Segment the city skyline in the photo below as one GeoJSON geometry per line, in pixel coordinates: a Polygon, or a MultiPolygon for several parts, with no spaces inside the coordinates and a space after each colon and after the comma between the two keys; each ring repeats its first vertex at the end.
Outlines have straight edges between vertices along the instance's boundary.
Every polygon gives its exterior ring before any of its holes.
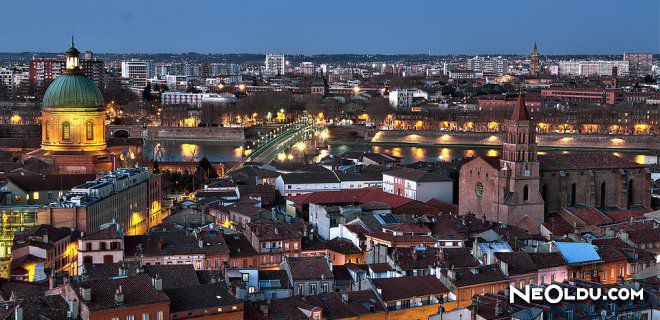
{"type": "Polygon", "coordinates": [[[27,3],[10,3],[0,16],[6,23],[18,25],[20,16],[11,13],[29,11],[35,21],[47,21],[51,27],[45,30],[42,24],[24,24],[3,41],[3,52],[58,52],[62,42],[73,33],[84,50],[109,53],[174,53],[187,52],[210,53],[357,54],[429,54],[433,55],[514,54],[529,54],[534,41],[538,42],[541,55],[602,54],[621,54],[625,52],[658,52],[660,35],[658,24],[658,3],[654,1],[641,1],[621,6],[616,1],[582,2],[555,1],[551,3],[501,2],[474,1],[457,3],[412,3],[409,10],[401,10],[390,2],[376,5],[372,2],[327,7],[299,2],[282,8],[270,3],[216,3],[198,2],[200,9],[191,5],[191,14],[180,14],[181,6],[170,3],[155,5],[117,1],[99,8],[97,4],[74,1],[64,9],[44,1],[27,3]],[[105,21],[98,22],[97,12],[102,12],[105,21]],[[59,19],[48,18],[55,13],[59,19]]]}

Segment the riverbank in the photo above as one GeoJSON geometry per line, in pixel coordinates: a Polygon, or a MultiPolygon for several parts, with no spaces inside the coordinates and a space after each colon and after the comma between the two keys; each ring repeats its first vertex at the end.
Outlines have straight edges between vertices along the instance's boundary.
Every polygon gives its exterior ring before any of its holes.
{"type": "MultiPolygon", "coordinates": [[[[366,146],[397,147],[415,147],[424,148],[433,147],[462,148],[495,149],[501,149],[503,144],[475,143],[441,143],[395,141],[373,141],[358,139],[334,139],[328,142],[328,145],[343,145],[366,146]]],[[[618,151],[648,153],[652,153],[655,149],[651,148],[643,148],[622,146],[620,147],[605,147],[599,146],[595,147],[591,146],[560,146],[539,144],[539,150],[569,150],[592,151],[610,151],[614,152],[618,151]]]]}

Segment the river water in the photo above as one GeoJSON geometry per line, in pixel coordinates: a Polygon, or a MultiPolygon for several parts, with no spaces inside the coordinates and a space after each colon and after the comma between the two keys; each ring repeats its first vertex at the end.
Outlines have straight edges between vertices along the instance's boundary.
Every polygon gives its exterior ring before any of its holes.
{"type": "MultiPolygon", "coordinates": [[[[348,144],[338,143],[321,150],[322,155],[330,154],[335,155],[341,154],[347,151],[354,151],[384,153],[403,158],[404,163],[420,161],[431,161],[442,160],[446,161],[475,156],[499,156],[502,149],[489,147],[457,147],[453,146],[447,147],[438,146],[430,147],[422,147],[408,146],[394,147],[390,145],[364,144],[348,144]]],[[[145,158],[149,159],[156,158],[162,161],[195,161],[205,156],[212,162],[239,161],[247,148],[239,143],[233,144],[204,141],[190,141],[186,142],[176,141],[164,142],[157,146],[152,142],[148,142],[145,146],[145,158]]],[[[649,154],[637,151],[615,150],[607,151],[623,158],[644,164],[655,163],[658,157],[649,154]]],[[[578,149],[554,150],[544,150],[540,148],[539,154],[549,154],[582,152],[578,149]]]]}

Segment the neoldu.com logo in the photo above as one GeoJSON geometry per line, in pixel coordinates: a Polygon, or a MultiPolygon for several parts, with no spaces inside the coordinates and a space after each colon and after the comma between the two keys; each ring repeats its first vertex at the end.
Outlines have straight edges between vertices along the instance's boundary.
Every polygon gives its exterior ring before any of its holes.
{"type": "Polygon", "coordinates": [[[580,287],[574,288],[562,287],[556,284],[552,284],[544,287],[538,287],[526,285],[522,291],[510,285],[510,303],[515,303],[516,296],[527,303],[534,301],[542,301],[553,304],[565,301],[598,300],[608,301],[627,300],[643,300],[643,289],[619,288],[584,288],[580,287]]]}

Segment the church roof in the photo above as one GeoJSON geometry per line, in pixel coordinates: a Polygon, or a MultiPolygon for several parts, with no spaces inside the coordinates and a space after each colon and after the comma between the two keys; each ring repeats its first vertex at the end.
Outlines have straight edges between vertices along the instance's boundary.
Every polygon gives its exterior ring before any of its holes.
{"type": "Polygon", "coordinates": [[[53,108],[79,108],[100,107],[104,105],[103,96],[92,80],[81,74],[65,74],[60,76],[50,84],[44,95],[42,103],[42,107],[53,108]]]}
{"type": "Polygon", "coordinates": [[[595,170],[600,169],[615,169],[638,168],[642,168],[644,166],[635,162],[621,158],[610,153],[604,152],[600,152],[596,153],[583,153],[557,154],[539,155],[539,159],[541,170],[584,170],[591,169],[595,170]]]}
{"type": "Polygon", "coordinates": [[[530,117],[524,101],[523,96],[521,93],[518,97],[513,114],[511,118],[511,120],[528,120],[532,119],[530,117]]]}

